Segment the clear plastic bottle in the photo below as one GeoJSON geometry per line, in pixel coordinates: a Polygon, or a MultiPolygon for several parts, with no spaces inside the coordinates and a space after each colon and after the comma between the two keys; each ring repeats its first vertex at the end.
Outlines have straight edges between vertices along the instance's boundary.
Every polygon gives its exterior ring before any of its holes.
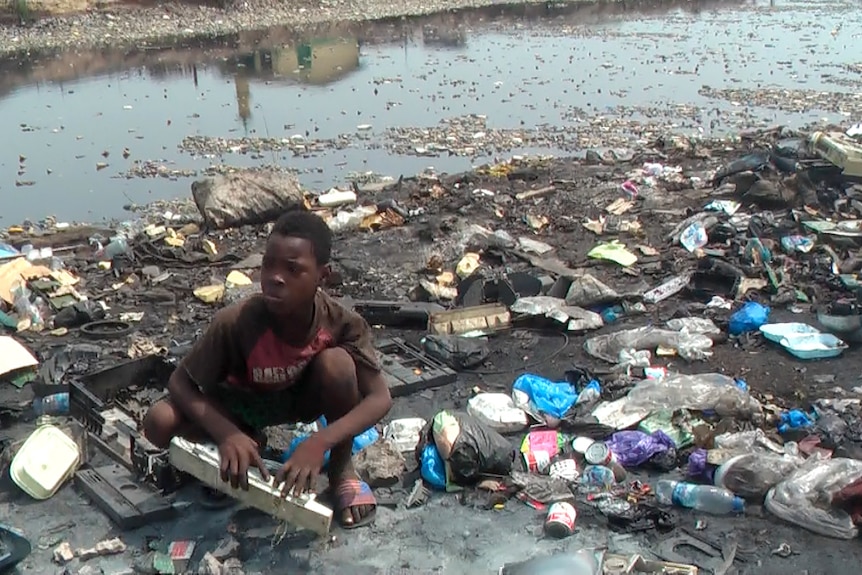
{"type": "MultiPolygon", "coordinates": [[[[20,319],[28,318],[31,322],[31,326],[40,327],[44,325],[44,320],[42,316],[42,309],[39,304],[42,298],[37,298],[36,302],[30,301],[31,292],[23,282],[16,282],[11,291],[13,297],[15,310],[20,319]]],[[[44,301],[41,306],[44,307],[44,301]]]]}
{"type": "Polygon", "coordinates": [[[673,505],[690,508],[709,513],[719,515],[734,513],[742,513],[744,509],[744,500],[736,496],[729,490],[709,485],[703,485],[667,480],[659,480],[655,486],[655,493],[659,502],[666,505],[673,505]]]}
{"type": "Polygon", "coordinates": [[[128,240],[122,236],[117,236],[104,248],[104,256],[106,260],[112,260],[121,255],[126,254],[129,250],[128,240]]]}
{"type": "Polygon", "coordinates": [[[33,407],[35,414],[40,416],[45,415],[64,415],[69,413],[69,392],[63,392],[54,394],[39,398],[34,399],[33,403],[33,407]]]}

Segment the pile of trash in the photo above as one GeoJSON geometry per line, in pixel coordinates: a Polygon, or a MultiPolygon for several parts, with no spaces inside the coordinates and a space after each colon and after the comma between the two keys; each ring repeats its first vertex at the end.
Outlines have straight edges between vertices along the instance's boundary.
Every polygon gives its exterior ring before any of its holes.
{"type": "MultiPolygon", "coordinates": [[[[603,400],[604,384],[584,370],[569,372],[565,381],[552,381],[527,373],[514,381],[512,395],[480,392],[469,401],[466,412],[442,411],[421,431],[415,453],[426,482],[434,488],[451,491],[470,485],[506,492],[539,509],[564,500],[575,508],[590,505],[608,517],[610,527],[626,531],[668,527],[668,518],[656,505],[689,507],[714,514],[744,513],[746,503],[763,505],[776,516],[823,535],[849,539],[857,536],[862,502],[857,488],[862,477],[862,461],[835,452],[858,452],[860,437],[848,433],[842,415],[849,409],[858,417],[859,401],[819,402],[810,414],[797,410],[770,412],[750,394],[744,381],[715,373],[688,375],[661,372],[632,382],[629,390],[617,400],[603,400]],[[482,478],[503,476],[508,479],[489,483],[482,478]],[[518,434],[518,448],[505,437],[518,434]]],[[[576,514],[573,510],[568,532],[573,531],[576,514]]]]}
{"type": "MultiPolygon", "coordinates": [[[[0,322],[10,334],[0,337],[0,379],[20,390],[29,385],[35,397],[27,402],[0,402],[0,422],[40,417],[28,438],[6,444],[0,462],[21,489],[35,499],[51,498],[71,478],[83,489],[101,469],[89,461],[81,437],[99,437],[142,487],[165,494],[174,478],[169,459],[136,433],[146,404],[161,396],[166,376],[210,318],[214,309],[255,291],[260,254],[236,255],[238,245],[262,244],[276,215],[289,208],[316,210],[349,247],[351,238],[415,225],[418,237],[447,237],[431,244],[405,298],[395,301],[341,299],[376,327],[410,332],[415,343],[386,341],[411,358],[412,382],[393,384],[401,376],[389,372],[393,395],[407,395],[472,377],[495,362],[490,344],[519,330],[562,334],[566,346],[582,341],[584,360],[574,360],[564,373],[541,375],[549,367],[532,363],[507,381],[508,393],[484,391],[478,383],[464,406],[442,409],[432,417],[397,419],[366,431],[353,443],[357,469],[373,488],[397,486],[414,462],[418,472],[404,506],[417,507],[435,491],[475,493],[483,507],[494,510],[514,500],[546,513],[545,530],[551,537],[571,536],[584,512],[604,516],[610,529],[626,533],[674,529],[674,507],[725,515],[744,515],[751,505],[763,505],[773,516],[820,534],[845,540],[857,536],[862,517],[862,401],[845,391],[806,402],[762,393],[761,384],[714,365],[723,350],[764,350],[801,365],[840,357],[862,339],[859,241],[862,237],[862,147],[849,134],[817,132],[806,137],[779,130],[743,136],[729,161],[705,160],[701,143],[664,140],[634,161],[588,154],[582,167],[615,165],[616,183],[591,200],[607,202],[581,219],[555,215],[571,197],[566,179],[551,176],[551,161],[517,158],[458,176],[421,175],[311,195],[286,173],[252,170],[226,174],[194,183],[192,194],[199,218],[166,211],[110,230],[48,222],[8,229],[0,250],[0,322]],[[34,481],[28,454],[52,444],[51,481],[34,481]],[[578,253],[544,242],[562,229],[583,236],[591,247],[578,253]],[[666,210],[684,190],[693,194],[696,210],[666,210]],[[509,195],[480,186],[515,181],[520,191],[509,195]],[[697,157],[698,170],[672,165],[678,157],[697,157]],[[449,207],[460,216],[441,222],[428,217],[449,207]]],[[[270,458],[283,461],[316,427],[290,429],[290,443],[270,458]]],[[[159,551],[158,561],[188,562],[191,552],[177,541],[176,549],[159,551]]],[[[145,518],[124,518],[123,528],[169,517],[165,501],[145,518]]],[[[604,555],[594,561],[645,562],[647,558],[604,555]]],[[[70,548],[58,550],[61,564],[80,556],[70,548]]],[[[213,566],[229,556],[209,554],[213,566]]],[[[117,543],[103,553],[124,552],[117,543]]]]}

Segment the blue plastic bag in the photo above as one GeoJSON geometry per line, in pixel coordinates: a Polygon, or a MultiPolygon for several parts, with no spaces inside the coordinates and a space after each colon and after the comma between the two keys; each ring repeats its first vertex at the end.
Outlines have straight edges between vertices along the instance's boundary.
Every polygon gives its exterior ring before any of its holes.
{"type": "MultiPolygon", "coordinates": [[[[379,433],[375,427],[371,427],[364,432],[354,437],[352,449],[352,454],[355,455],[362,451],[370,445],[376,442],[380,437],[379,433]]],[[[290,444],[282,453],[279,460],[283,463],[287,461],[295,451],[298,446],[310,436],[309,434],[304,434],[293,439],[290,444]]],[[[325,417],[321,417],[317,422],[319,430],[326,427],[327,423],[325,417]]],[[[326,451],[324,459],[324,469],[328,465],[330,452],[326,451]]]]}
{"type": "Polygon", "coordinates": [[[554,382],[539,376],[531,374],[525,374],[518,377],[513,384],[513,389],[523,392],[529,397],[530,401],[541,413],[546,414],[561,420],[568,410],[574,405],[578,398],[578,394],[573,385],[567,382],[554,382]]]}
{"type": "Polygon", "coordinates": [[[423,449],[421,456],[420,473],[422,478],[433,487],[440,490],[445,490],[447,486],[445,465],[436,447],[433,443],[427,443],[423,449]]]}
{"type": "Polygon", "coordinates": [[[601,398],[601,387],[598,380],[593,379],[581,390],[577,397],[576,404],[591,403],[597,401],[601,398]]]}
{"type": "Polygon", "coordinates": [[[739,335],[743,333],[754,331],[758,329],[767,322],[770,314],[771,309],[756,302],[747,302],[744,306],[732,315],[729,322],[729,333],[732,335],[739,335]]]}
{"type": "Polygon", "coordinates": [[[814,425],[814,417],[798,409],[794,409],[781,414],[778,424],[778,431],[783,434],[791,429],[804,428],[814,425]]]}

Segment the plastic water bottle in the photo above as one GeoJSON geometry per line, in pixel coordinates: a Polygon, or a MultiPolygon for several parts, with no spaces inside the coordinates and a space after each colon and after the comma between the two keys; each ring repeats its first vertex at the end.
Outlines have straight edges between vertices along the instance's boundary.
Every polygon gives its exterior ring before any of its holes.
{"type": "Polygon", "coordinates": [[[117,236],[104,248],[104,256],[106,260],[112,260],[121,255],[126,254],[129,250],[129,245],[127,239],[121,236],[117,236]]]}
{"type": "Polygon", "coordinates": [[[69,413],[69,392],[53,394],[42,398],[34,398],[33,407],[37,416],[48,415],[65,415],[69,413]]]}
{"type": "Polygon", "coordinates": [[[733,513],[742,513],[744,509],[744,500],[736,496],[729,490],[709,485],[703,485],[667,480],[659,480],[655,487],[656,496],[659,502],[666,505],[676,505],[718,515],[733,513]]]}

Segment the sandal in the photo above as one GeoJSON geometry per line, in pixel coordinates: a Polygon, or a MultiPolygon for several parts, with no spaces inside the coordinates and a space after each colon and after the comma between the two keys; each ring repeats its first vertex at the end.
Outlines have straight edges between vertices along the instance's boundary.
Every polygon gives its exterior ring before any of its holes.
{"type": "Polygon", "coordinates": [[[209,486],[205,485],[200,485],[200,503],[203,508],[211,510],[216,510],[225,509],[232,506],[238,502],[227,494],[209,486]]]}
{"type": "Polygon", "coordinates": [[[344,529],[353,529],[368,525],[375,519],[377,510],[377,501],[371,489],[367,483],[358,479],[342,479],[334,490],[335,506],[339,514],[338,518],[341,524],[344,529]],[[344,523],[342,519],[343,512],[348,509],[359,506],[372,506],[372,510],[366,515],[359,520],[351,524],[344,523]]]}

